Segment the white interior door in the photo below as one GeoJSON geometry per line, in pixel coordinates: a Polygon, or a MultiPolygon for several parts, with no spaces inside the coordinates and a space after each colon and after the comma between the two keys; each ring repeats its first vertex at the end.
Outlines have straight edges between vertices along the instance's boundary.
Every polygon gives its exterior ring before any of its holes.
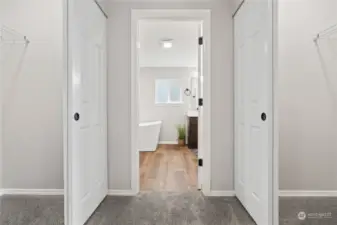
{"type": "Polygon", "coordinates": [[[93,0],[69,0],[68,11],[68,65],[69,69],[68,76],[68,167],[67,190],[68,212],[68,225],[83,225],[92,214],[105,197],[108,191],[107,160],[107,113],[106,78],[107,74],[106,55],[106,19],[96,4],[93,0]]]}
{"type": "MultiPolygon", "coordinates": [[[[3,156],[2,158],[3,152],[3,128],[3,111],[4,93],[4,80],[3,75],[4,77],[3,68],[3,57],[2,44],[0,39],[0,196],[2,195],[1,191],[3,187],[2,186],[2,179],[3,170],[2,172],[3,166],[2,167],[3,160],[3,156]]],[[[1,22],[0,25],[0,36],[2,35],[1,30],[1,22]]]]}
{"type": "Polygon", "coordinates": [[[272,179],[273,169],[272,165],[273,131],[273,114],[272,101],[273,97],[272,86],[273,82],[272,55],[272,5],[271,0],[246,0],[237,14],[234,19],[235,35],[235,143],[235,185],[236,195],[258,225],[272,225],[273,193],[272,179]]]}
{"type": "MultiPolygon", "coordinates": [[[[202,149],[203,143],[203,114],[204,116],[203,109],[203,104],[200,104],[200,98],[202,102],[203,100],[203,54],[204,48],[203,41],[204,41],[203,37],[202,24],[200,24],[199,26],[199,30],[198,51],[198,86],[197,90],[198,110],[199,113],[198,118],[198,156],[199,160],[203,160],[203,147],[202,149]]],[[[202,191],[203,171],[203,165],[199,165],[198,168],[198,189],[202,191]]]]}

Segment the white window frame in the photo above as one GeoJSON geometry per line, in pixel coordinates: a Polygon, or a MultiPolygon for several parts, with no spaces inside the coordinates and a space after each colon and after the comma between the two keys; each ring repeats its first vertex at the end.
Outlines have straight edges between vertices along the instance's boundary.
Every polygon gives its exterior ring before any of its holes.
{"type": "Polygon", "coordinates": [[[182,91],[182,87],[178,87],[180,88],[180,101],[173,101],[169,98],[171,98],[171,90],[170,88],[168,93],[167,100],[168,98],[167,102],[162,102],[158,101],[157,90],[157,82],[160,81],[176,81],[178,82],[182,80],[178,78],[156,78],[155,81],[155,104],[158,105],[179,105],[184,104],[184,101],[182,91]]]}

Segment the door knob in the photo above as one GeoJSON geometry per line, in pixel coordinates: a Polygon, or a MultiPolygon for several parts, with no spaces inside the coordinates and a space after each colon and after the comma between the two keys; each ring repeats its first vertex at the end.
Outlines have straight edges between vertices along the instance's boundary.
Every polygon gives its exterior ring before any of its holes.
{"type": "Polygon", "coordinates": [[[261,117],[262,121],[266,121],[267,117],[266,113],[263,112],[261,115],[261,117]]]}
{"type": "Polygon", "coordinates": [[[74,115],[74,120],[77,121],[80,119],[80,114],[76,112],[74,115]]]}

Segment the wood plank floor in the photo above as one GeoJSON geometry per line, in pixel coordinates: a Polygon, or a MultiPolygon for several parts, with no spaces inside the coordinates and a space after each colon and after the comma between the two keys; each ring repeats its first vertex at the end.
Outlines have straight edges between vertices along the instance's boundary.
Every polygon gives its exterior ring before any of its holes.
{"type": "Polygon", "coordinates": [[[176,145],[160,145],[155,152],[140,152],[140,191],[152,191],[175,192],[184,192],[197,190],[197,157],[186,147],[180,147],[176,145]]]}

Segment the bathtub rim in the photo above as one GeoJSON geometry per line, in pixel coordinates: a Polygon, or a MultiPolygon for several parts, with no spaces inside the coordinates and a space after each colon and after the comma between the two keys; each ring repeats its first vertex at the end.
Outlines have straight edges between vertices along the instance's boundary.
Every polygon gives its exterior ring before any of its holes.
{"type": "Polygon", "coordinates": [[[160,120],[155,120],[157,121],[144,121],[139,123],[139,127],[143,127],[155,125],[160,125],[164,122],[160,120]]]}

